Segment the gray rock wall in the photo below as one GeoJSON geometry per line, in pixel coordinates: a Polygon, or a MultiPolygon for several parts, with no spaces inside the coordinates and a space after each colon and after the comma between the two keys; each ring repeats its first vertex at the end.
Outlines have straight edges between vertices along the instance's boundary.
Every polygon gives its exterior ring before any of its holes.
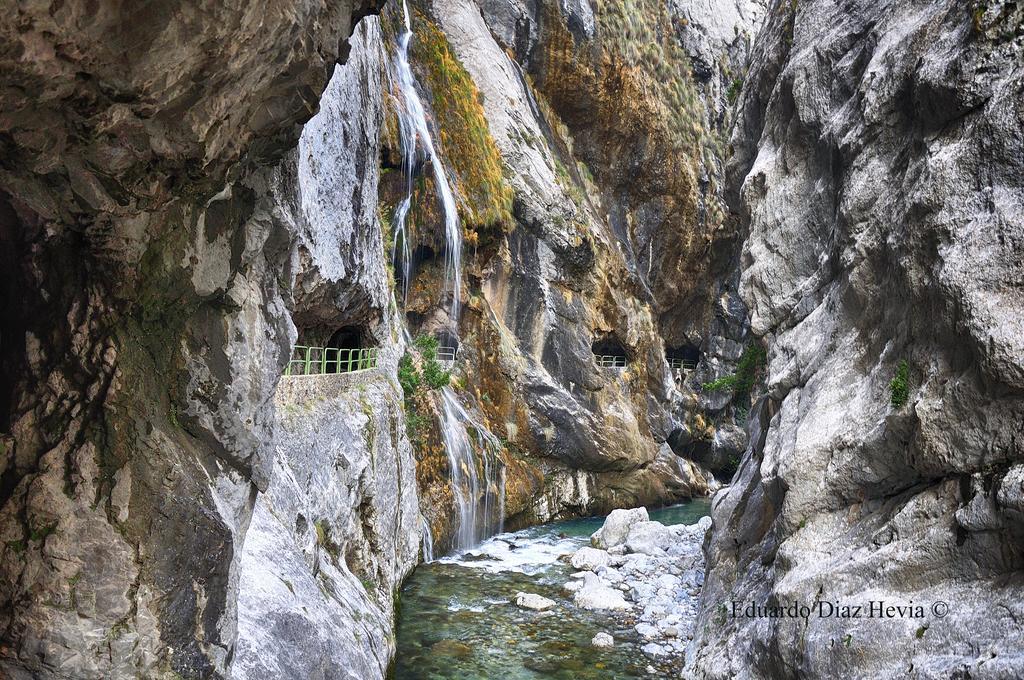
{"type": "Polygon", "coordinates": [[[306,333],[361,323],[379,339],[378,368],[356,373],[282,378],[275,395],[274,466],[269,487],[259,494],[240,557],[238,646],[231,670],[232,677],[254,680],[287,677],[384,678],[394,652],[394,602],[402,582],[419,558],[421,531],[413,452],[406,434],[403,395],[394,375],[403,346],[387,280],[385,251],[377,211],[378,158],[386,57],[377,18],[365,19],[351,39],[352,49],[348,63],[337,70],[321,100],[320,112],[305,125],[296,150],[277,168],[251,183],[264,182],[262,215],[285,225],[296,236],[293,260],[296,281],[290,290],[293,321],[306,333]]]}
{"type": "Polygon", "coordinates": [[[224,676],[235,649],[240,546],[259,490],[267,490],[274,463],[272,395],[295,334],[286,305],[296,235],[283,220],[266,219],[261,210],[265,197],[248,183],[295,146],[301,124],[311,116],[336,62],[344,59],[353,22],[373,7],[357,3],[97,3],[12,6],[0,20],[2,59],[0,210],[2,273],[0,428],[0,675],[18,678],[224,676]]]}
{"type": "Polygon", "coordinates": [[[757,44],[733,139],[735,203],[749,232],[743,249],[741,290],[753,332],[767,341],[770,365],[765,394],[752,420],[751,443],[734,483],[715,498],[701,630],[691,649],[691,674],[697,677],[1018,677],[1023,671],[1020,488],[1024,418],[1024,347],[1021,339],[1024,220],[1022,17],[1019,3],[895,2],[776,2],[757,44]],[[733,618],[726,609],[733,600],[763,604],[831,602],[868,606],[869,601],[924,605],[921,617],[773,619],[733,618]],[[902,360],[909,368],[909,397],[904,405],[892,404],[890,384],[902,360]],[[945,618],[930,606],[948,602],[945,618]]]}

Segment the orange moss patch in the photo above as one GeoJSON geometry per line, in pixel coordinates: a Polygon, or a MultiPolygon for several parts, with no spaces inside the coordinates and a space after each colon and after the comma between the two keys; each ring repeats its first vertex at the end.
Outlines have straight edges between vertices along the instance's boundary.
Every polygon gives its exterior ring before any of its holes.
{"type": "Polygon", "coordinates": [[[445,36],[435,23],[416,13],[416,35],[411,47],[413,61],[425,69],[427,82],[432,93],[432,106],[440,133],[439,145],[445,158],[457,177],[459,191],[465,200],[460,207],[460,213],[466,228],[467,245],[477,245],[491,227],[498,226],[500,230],[512,227],[512,191],[504,179],[504,166],[489,129],[481,103],[481,96],[470,76],[454,54],[445,36]]]}

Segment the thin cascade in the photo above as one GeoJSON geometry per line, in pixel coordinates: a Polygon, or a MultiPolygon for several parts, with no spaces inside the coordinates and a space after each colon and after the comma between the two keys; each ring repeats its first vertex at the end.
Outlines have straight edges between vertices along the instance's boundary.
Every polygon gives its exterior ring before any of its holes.
{"type": "Polygon", "coordinates": [[[434,560],[434,554],[433,537],[429,523],[425,517],[421,516],[421,520],[423,532],[422,543],[422,557],[424,562],[430,562],[434,560]]]}
{"type": "MultiPolygon", "coordinates": [[[[467,413],[450,387],[442,388],[441,428],[450,470],[450,480],[459,522],[453,548],[460,550],[471,548],[489,536],[503,530],[505,498],[505,469],[500,456],[501,445],[497,438],[467,413]]],[[[399,115],[406,195],[396,208],[394,220],[395,230],[392,259],[400,264],[403,275],[403,294],[407,303],[411,255],[407,218],[412,201],[418,146],[421,145],[430,162],[445,221],[445,274],[442,299],[450,295],[449,315],[453,326],[457,329],[460,308],[462,237],[455,200],[442,163],[433,144],[425,112],[409,62],[409,44],[413,37],[408,4],[403,0],[404,31],[400,36],[395,62],[398,86],[404,103],[399,115]]],[[[425,561],[433,559],[433,538],[424,519],[423,553],[425,561]]],[[[413,342],[407,329],[403,330],[407,343],[413,342]]]]}
{"type": "Polygon", "coordinates": [[[494,436],[468,414],[459,402],[453,390],[445,386],[442,390],[442,434],[451,473],[451,482],[459,523],[453,546],[456,550],[465,550],[473,547],[486,538],[503,530],[505,477],[505,470],[499,455],[500,444],[494,436]],[[476,447],[470,437],[470,429],[475,433],[476,447]]]}
{"type": "Polygon", "coordinates": [[[442,163],[435,149],[427,122],[425,109],[417,90],[408,55],[409,45],[413,35],[407,3],[403,0],[403,9],[405,29],[400,37],[395,63],[398,84],[404,103],[399,112],[401,142],[403,150],[403,170],[406,181],[406,196],[396,209],[394,220],[396,226],[393,256],[400,260],[404,278],[404,294],[407,298],[411,255],[406,220],[411,205],[413,188],[413,175],[416,165],[417,144],[422,145],[430,161],[437,191],[444,213],[446,253],[443,296],[451,295],[450,318],[454,324],[458,324],[461,284],[462,229],[458,219],[456,203],[442,163]]]}

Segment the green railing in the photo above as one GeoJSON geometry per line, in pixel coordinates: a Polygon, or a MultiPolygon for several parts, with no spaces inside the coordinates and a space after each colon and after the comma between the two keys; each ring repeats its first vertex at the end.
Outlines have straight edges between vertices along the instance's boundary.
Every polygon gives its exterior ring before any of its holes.
{"type": "Polygon", "coordinates": [[[694,370],[696,367],[696,361],[678,358],[668,358],[668,363],[671,370],[694,370]]]}
{"type": "Polygon", "coordinates": [[[623,368],[626,364],[626,357],[621,355],[594,355],[598,366],[600,367],[615,368],[623,368]]]}
{"type": "Polygon", "coordinates": [[[356,348],[348,349],[300,346],[296,346],[293,353],[293,357],[289,362],[285,371],[286,376],[318,375],[347,373],[377,368],[378,348],[356,348]]]}

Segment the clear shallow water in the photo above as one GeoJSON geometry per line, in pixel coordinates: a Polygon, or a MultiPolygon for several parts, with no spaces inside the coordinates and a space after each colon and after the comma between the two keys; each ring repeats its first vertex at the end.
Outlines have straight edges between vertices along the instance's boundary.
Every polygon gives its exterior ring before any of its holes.
{"type": "MultiPolygon", "coordinates": [[[[419,566],[403,588],[398,623],[394,680],[510,680],[548,678],[577,680],[651,677],[644,670],[650,662],[639,649],[633,627],[608,615],[576,608],[561,587],[573,570],[561,557],[589,544],[589,536],[603,525],[604,517],[554,523],[493,537],[475,549],[419,566]],[[535,593],[556,601],[557,606],[545,614],[521,609],[510,602],[519,591],[535,593]],[[602,630],[616,638],[616,647],[607,650],[591,647],[590,639],[602,630]]],[[[693,524],[709,513],[709,500],[699,499],[687,503],[650,512],[651,519],[667,524],[693,524]]]]}

